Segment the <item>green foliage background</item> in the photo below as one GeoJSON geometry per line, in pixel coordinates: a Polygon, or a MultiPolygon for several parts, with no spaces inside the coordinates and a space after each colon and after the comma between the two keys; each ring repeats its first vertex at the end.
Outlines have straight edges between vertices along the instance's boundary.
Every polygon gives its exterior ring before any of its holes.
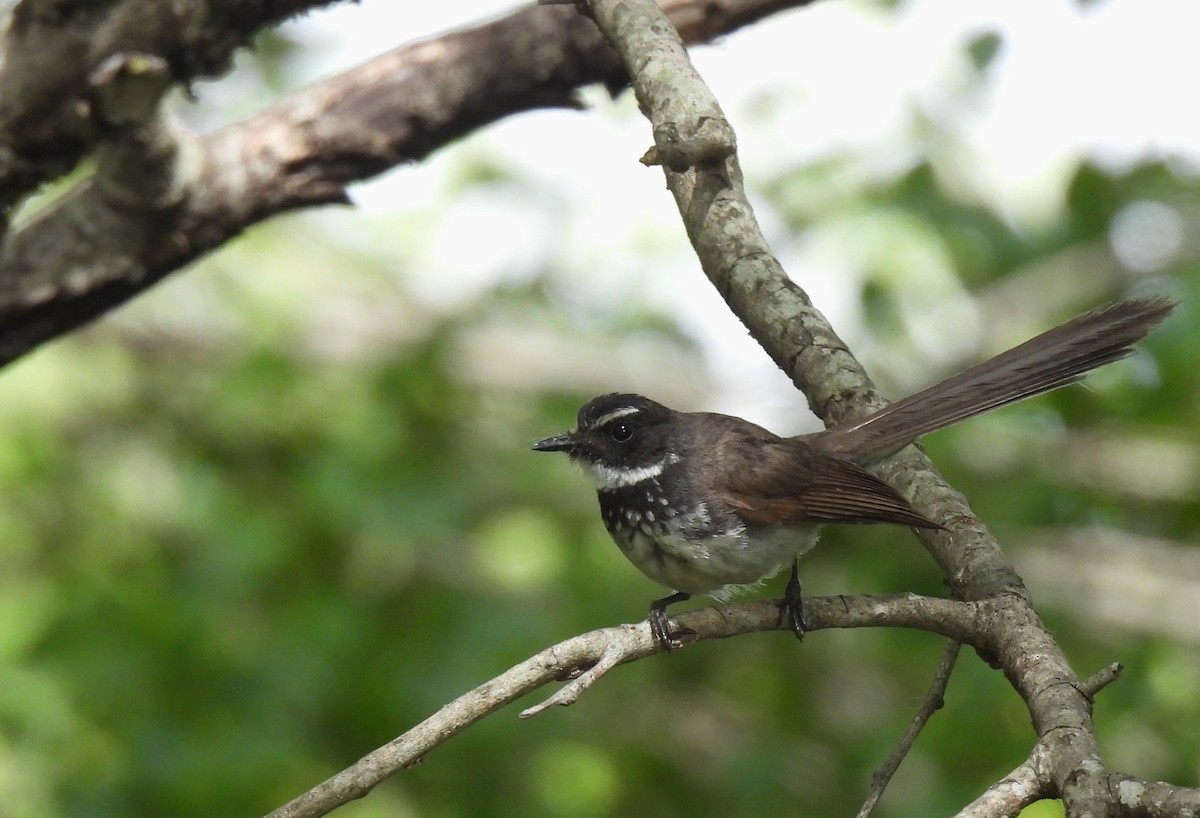
{"type": "MultiPolygon", "coordinates": [[[[640,619],[658,590],[629,567],[603,533],[588,486],[562,459],[531,455],[529,442],[572,425],[574,409],[595,390],[532,379],[480,380],[463,363],[466,341],[488,327],[530,328],[593,348],[599,361],[567,363],[603,369],[607,352],[645,343],[703,367],[694,338],[633,295],[588,310],[550,266],[508,271],[474,297],[433,311],[409,291],[406,276],[368,248],[421,232],[420,224],[301,214],[263,226],[121,313],[13,365],[0,375],[0,810],[14,818],[263,814],[418,722],[446,702],[550,644],[596,627],[640,619]]],[[[490,718],[340,814],[351,816],[625,815],[734,816],[850,813],[917,705],[942,646],[924,633],[819,632],[800,645],[783,632],[702,645],[619,669],[575,706],[520,723],[513,707],[490,718]]],[[[1098,278],[1069,262],[1038,275],[1039,265],[1109,243],[1114,220],[1134,202],[1160,202],[1195,230],[1197,181],[1154,163],[1117,175],[1081,166],[1059,221],[1034,235],[950,194],[926,164],[886,182],[828,190],[841,169],[834,164],[786,169],[758,193],[795,234],[850,224],[865,243],[907,241],[948,258],[973,297],[1010,291],[1033,303],[1063,289],[1079,291],[1036,330],[1126,292],[1164,292],[1184,299],[1177,316],[1148,342],[1146,355],[1075,388],[929,439],[927,449],[1022,564],[1023,544],[1063,529],[1123,532],[1173,543],[1181,577],[1196,563],[1198,415],[1196,253],[1185,249],[1157,270],[1098,278]],[[1160,496],[1071,471],[1076,436],[1151,458],[1155,442],[1182,462],[1160,496]],[[821,212],[811,210],[812,190],[826,191],[821,212]]],[[[1160,629],[1100,616],[1061,588],[1029,578],[1038,602],[1081,675],[1120,659],[1128,672],[1098,699],[1096,717],[1108,757],[1131,773],[1195,786],[1200,778],[1200,631],[1169,627],[1196,599],[1162,599],[1131,586],[1114,602],[1162,612],[1160,629]]],[[[965,654],[946,701],[886,796],[880,815],[926,815],[953,812],[1021,761],[1033,742],[1023,707],[1000,675],[965,654]]],[[[943,592],[935,567],[903,530],[829,530],[805,566],[808,593],[943,592]]],[[[903,358],[914,342],[898,307],[916,287],[893,256],[880,252],[859,295],[875,348],[903,358]]],[[[483,165],[465,169],[460,194],[504,188],[554,201],[555,192],[483,165]]],[[[263,77],[279,69],[267,49],[263,77]]],[[[1138,461],[1149,474],[1170,464],[1138,461]]]]}

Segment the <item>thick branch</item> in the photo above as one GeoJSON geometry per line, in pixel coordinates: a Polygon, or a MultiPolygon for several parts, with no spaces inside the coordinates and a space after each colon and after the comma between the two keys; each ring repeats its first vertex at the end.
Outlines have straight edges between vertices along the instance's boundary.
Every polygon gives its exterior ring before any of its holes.
{"type": "MultiPolygon", "coordinates": [[[[186,163],[163,171],[173,182],[175,195],[169,207],[159,198],[113,200],[91,183],[82,185],[37,218],[13,231],[0,251],[0,365],[13,360],[48,339],[68,331],[123,302],[262,219],[282,211],[346,200],[344,186],[405,162],[418,160],[472,130],[511,114],[536,108],[577,106],[575,90],[598,81],[615,88],[623,86],[626,73],[592,22],[569,9],[534,7],[490,23],[394,50],[342,75],[293,94],[254,117],[199,139],[178,133],[179,142],[192,144],[186,163]]],[[[804,0],[782,3],[777,0],[675,0],[670,6],[698,42],[804,0]]],[[[35,17],[18,27],[26,37],[51,25],[35,17]]],[[[197,57],[182,62],[193,68],[211,65],[197,57]]],[[[64,131],[44,119],[38,130],[64,131]]],[[[279,13],[304,3],[275,3],[279,13]]],[[[6,182],[0,163],[0,203],[6,182]]],[[[0,71],[0,90],[4,85],[8,65],[0,71]]]]}
{"type": "Polygon", "coordinates": [[[0,213],[7,214],[16,203],[42,183],[70,171],[104,135],[110,123],[97,108],[90,77],[105,62],[124,53],[146,53],[164,61],[174,79],[183,81],[217,75],[229,69],[234,50],[247,44],[256,31],[306,9],[328,4],[333,0],[258,0],[215,0],[181,3],[170,0],[107,0],[100,2],[49,0],[22,0],[12,11],[0,47],[0,213]]]}

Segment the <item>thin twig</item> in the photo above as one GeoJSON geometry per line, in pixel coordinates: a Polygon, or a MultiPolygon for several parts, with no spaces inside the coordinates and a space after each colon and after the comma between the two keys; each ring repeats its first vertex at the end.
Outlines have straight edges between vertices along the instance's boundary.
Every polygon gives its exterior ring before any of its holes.
{"type": "Polygon", "coordinates": [[[1119,662],[1113,662],[1080,683],[1079,688],[1089,699],[1093,699],[1095,695],[1121,677],[1124,667],[1119,662]]]}
{"type": "Polygon", "coordinates": [[[894,774],[908,753],[920,733],[933,714],[944,706],[944,695],[962,643],[951,640],[946,645],[929,689],[899,743],[882,765],[873,773],[871,787],[867,797],[857,814],[858,818],[866,818],[873,810],[894,774]]]}

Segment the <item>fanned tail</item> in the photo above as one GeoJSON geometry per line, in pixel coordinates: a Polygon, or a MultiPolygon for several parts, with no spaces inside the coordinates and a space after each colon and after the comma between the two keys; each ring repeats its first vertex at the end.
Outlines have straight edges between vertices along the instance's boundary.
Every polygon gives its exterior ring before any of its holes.
{"type": "Polygon", "coordinates": [[[1092,370],[1130,355],[1137,343],[1168,316],[1176,302],[1163,296],[1130,299],[1094,309],[1001,354],[897,402],[853,424],[813,435],[813,441],[824,449],[863,462],[887,456],[921,436],[1013,402],[1077,382],[1092,370]]]}

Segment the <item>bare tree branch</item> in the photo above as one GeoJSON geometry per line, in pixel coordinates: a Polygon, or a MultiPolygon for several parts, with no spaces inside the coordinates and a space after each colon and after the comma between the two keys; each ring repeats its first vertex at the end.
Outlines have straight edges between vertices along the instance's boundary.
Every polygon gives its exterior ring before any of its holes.
{"type": "MultiPolygon", "coordinates": [[[[1102,769],[1080,772],[1078,783],[1072,782],[1071,787],[1080,791],[1077,797],[1062,793],[1068,815],[1121,815],[1142,818],[1195,818],[1200,815],[1200,788],[1187,788],[1163,782],[1152,782],[1102,769]]],[[[1017,814],[1025,807],[1037,801],[1056,796],[1056,788],[1052,780],[1054,748],[1044,740],[1037,743],[1029,758],[956,814],[955,818],[1006,818],[1017,814]]]]}
{"type": "MultiPolygon", "coordinates": [[[[1046,742],[1038,741],[1027,759],[1020,765],[956,814],[955,818],[1001,818],[1018,814],[1025,807],[1043,798],[1052,797],[1054,791],[1048,772],[1050,768],[1048,756],[1051,750],[1046,742]]],[[[1118,663],[1111,663],[1080,684],[1080,692],[1090,701],[1104,688],[1118,679],[1123,667],[1118,663]]]]}
{"type": "Polygon", "coordinates": [[[169,0],[106,0],[99,2],[48,0],[23,0],[12,9],[0,46],[0,214],[7,215],[14,205],[42,183],[70,171],[91,148],[104,139],[111,122],[97,106],[92,72],[111,58],[130,53],[151,54],[165,62],[173,79],[183,81],[217,75],[229,69],[233,51],[248,44],[254,32],[304,10],[328,4],[333,0],[280,0],[252,2],[232,0],[180,3],[169,0]]]}
{"type": "MultiPolygon", "coordinates": [[[[72,329],[145,290],[165,276],[273,214],[314,205],[346,202],[345,184],[423,157],[470,131],[514,113],[548,107],[578,107],[575,90],[599,82],[615,89],[625,85],[625,71],[591,21],[568,8],[530,8],[489,23],[394,50],[332,79],[290,95],[258,115],[200,138],[175,128],[174,163],[160,168],[174,196],[112,199],[104,188],[85,182],[39,216],[14,229],[0,250],[0,365],[11,361],[48,339],[72,329]]],[[[782,3],[777,0],[675,0],[670,6],[698,42],[806,0],[782,3]]],[[[150,56],[163,51],[176,79],[219,66],[231,47],[230,38],[184,40],[191,50],[178,57],[182,44],[124,30],[118,45],[150,56]]],[[[9,124],[9,133],[50,133],[59,171],[72,164],[94,135],[90,126],[85,140],[57,108],[32,125],[24,118],[9,124]]],[[[92,17],[49,19],[33,12],[34,0],[27,0],[8,44],[10,52],[0,74],[0,92],[20,55],[31,48],[22,39],[50,40],[70,20],[81,26],[92,17]]],[[[29,168],[12,147],[8,171],[0,162],[0,205],[6,190],[23,192],[50,172],[29,168]]],[[[153,17],[142,3],[113,3],[113,14],[138,7],[140,16],[153,17]]],[[[107,126],[105,141],[128,140],[128,128],[107,126]]],[[[247,32],[266,19],[243,13],[238,31],[247,32]]],[[[278,16],[307,4],[295,0],[273,6],[278,16]]],[[[85,84],[92,70],[78,65],[70,75],[85,84]]],[[[100,62],[114,50],[97,48],[100,62]]],[[[44,143],[26,135],[20,145],[44,143]]],[[[5,122],[0,102],[0,138],[5,122]]]]}
{"type": "Polygon", "coordinates": [[[1051,751],[1044,742],[1038,741],[1028,759],[956,814],[955,818],[1005,818],[1016,815],[1025,807],[1044,798],[1053,797],[1054,791],[1049,775],[1049,755],[1051,751]]]}
{"type": "Polygon", "coordinates": [[[1109,772],[1101,775],[1095,783],[1097,791],[1109,792],[1111,802],[1115,803],[1121,814],[1141,818],[1197,818],[1200,814],[1200,788],[1186,788],[1164,782],[1149,782],[1129,776],[1109,772]]]}
{"type": "MultiPolygon", "coordinates": [[[[388,777],[420,761],[431,750],[512,701],[553,681],[568,679],[567,684],[545,702],[527,709],[521,716],[533,715],[552,705],[570,705],[604,673],[588,674],[603,662],[605,670],[658,652],[647,622],[601,629],[577,636],[545,650],[458,698],[407,732],[272,813],[267,818],[315,818],[365,794],[388,777]]],[[[890,596],[816,597],[805,600],[806,614],[811,631],[837,627],[904,627],[930,631],[967,643],[983,644],[988,630],[985,622],[1005,615],[1003,609],[907,594],[890,596]]],[[[762,600],[690,611],[672,618],[675,624],[694,633],[693,641],[726,638],[759,631],[788,630],[791,626],[780,622],[778,601],[762,600]]]]}
{"type": "MultiPolygon", "coordinates": [[[[831,426],[878,408],[884,400],[857,361],[771,253],[743,190],[733,130],[691,63],[679,39],[653,0],[588,0],[594,17],[630,71],[633,88],[652,126],[654,145],[648,160],[661,165],[703,269],[733,311],[776,362],[806,394],[815,412],[831,426]]],[[[950,488],[917,447],[909,447],[880,470],[889,481],[906,494],[917,509],[946,525],[945,531],[921,531],[917,535],[941,567],[956,597],[966,600],[1009,599],[1011,618],[996,624],[984,654],[1002,670],[1026,703],[1038,738],[1047,744],[1047,773],[1054,792],[1062,795],[1069,815],[1104,815],[1115,799],[1105,784],[1088,698],[1058,645],[1035,612],[1020,578],[962,495],[950,488]]]]}

